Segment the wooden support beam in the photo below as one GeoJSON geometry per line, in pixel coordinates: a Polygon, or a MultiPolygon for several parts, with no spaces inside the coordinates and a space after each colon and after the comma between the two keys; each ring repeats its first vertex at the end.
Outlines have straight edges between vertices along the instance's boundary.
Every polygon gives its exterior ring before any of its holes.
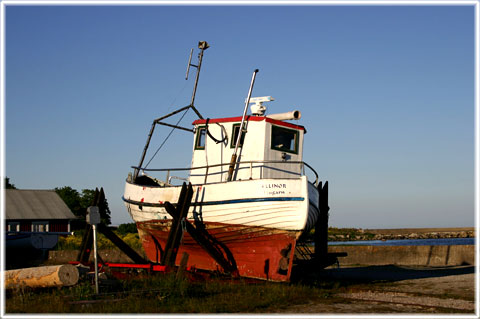
{"type": "Polygon", "coordinates": [[[182,256],[179,267],[176,274],[176,278],[181,278],[184,276],[185,270],[187,266],[189,255],[188,253],[184,252],[182,255],[182,256]]]}
{"type": "Polygon", "coordinates": [[[232,255],[226,246],[220,243],[207,232],[204,227],[198,225],[195,228],[191,223],[187,221],[186,224],[186,229],[189,234],[219,265],[223,268],[225,272],[237,275],[238,271],[235,261],[232,255]],[[225,254],[224,254],[221,248],[225,251],[225,254]],[[227,255],[228,259],[224,256],[227,255]]]}
{"type": "Polygon", "coordinates": [[[315,246],[315,251],[314,256],[317,261],[318,262],[322,263],[326,261],[328,253],[328,223],[329,217],[328,194],[328,180],[322,188],[322,182],[319,182],[317,189],[319,193],[319,215],[316,222],[315,227],[315,234],[314,238],[315,246]]]}
{"type": "Polygon", "coordinates": [[[173,217],[172,225],[169,234],[165,248],[165,252],[162,256],[161,264],[167,266],[174,266],[176,257],[181,240],[183,236],[182,221],[186,225],[186,219],[193,195],[193,188],[190,182],[187,187],[186,183],[184,181],[181,191],[176,209],[171,203],[167,202],[165,203],[167,212],[173,217]]]}
{"type": "MultiPolygon", "coordinates": [[[[186,185],[185,182],[182,188],[177,207],[173,206],[170,202],[165,202],[165,207],[167,211],[172,217],[173,221],[165,249],[165,254],[162,254],[162,265],[167,265],[174,266],[177,252],[181,237],[176,237],[184,234],[180,232],[181,220],[185,220],[184,226],[189,234],[227,273],[237,274],[238,272],[233,256],[225,245],[223,245],[210,235],[206,230],[203,224],[196,223],[197,227],[193,226],[186,218],[193,194],[193,192],[186,194],[186,185]]],[[[189,183],[189,190],[191,186],[189,183]]]]}
{"type": "Polygon", "coordinates": [[[5,285],[5,289],[16,289],[26,287],[36,288],[55,287],[70,286],[74,285],[78,282],[79,276],[78,270],[75,266],[67,264],[68,265],[61,265],[27,268],[4,271],[5,285]]]}
{"type": "Polygon", "coordinates": [[[102,233],[104,235],[113,243],[135,263],[138,264],[147,264],[148,262],[143,258],[134,250],[129,246],[104,224],[101,223],[97,225],[98,229],[98,231],[102,233]]]}
{"type": "MultiPolygon", "coordinates": [[[[78,261],[83,264],[84,264],[88,263],[93,243],[93,234],[92,227],[91,225],[87,223],[85,227],[85,229],[82,240],[79,253],[77,257],[77,261],[78,261]]],[[[100,193],[98,189],[99,188],[95,188],[94,198],[91,205],[89,206],[98,206],[98,204],[100,197],[100,193]]],[[[85,210],[84,215],[86,218],[86,212],[85,210]]]]}
{"type": "Polygon", "coordinates": [[[80,247],[80,250],[77,256],[77,261],[78,261],[83,264],[89,263],[88,262],[93,242],[93,233],[92,228],[90,224],[86,224],[86,225],[82,240],[80,247]]]}
{"type": "MultiPolygon", "coordinates": [[[[103,223],[97,224],[97,229],[104,235],[124,253],[135,263],[139,264],[143,264],[148,263],[145,259],[140,256],[137,252],[130,247],[103,223]]],[[[78,261],[83,264],[87,264],[89,261],[90,253],[92,249],[93,241],[93,235],[92,226],[89,224],[87,224],[85,230],[77,260],[78,261]]],[[[101,211],[105,209],[105,195],[102,187],[99,191],[97,187],[94,194],[94,198],[91,206],[98,206],[101,211]]],[[[101,262],[104,263],[99,256],[101,262]]]]}

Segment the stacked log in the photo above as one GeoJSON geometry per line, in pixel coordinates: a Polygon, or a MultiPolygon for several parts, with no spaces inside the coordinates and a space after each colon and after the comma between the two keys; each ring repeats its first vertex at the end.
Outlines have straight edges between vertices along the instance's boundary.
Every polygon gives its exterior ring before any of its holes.
{"type": "Polygon", "coordinates": [[[55,287],[70,286],[74,285],[78,282],[79,276],[78,270],[75,266],[67,264],[68,265],[61,265],[37,267],[19,269],[4,271],[5,285],[5,289],[16,289],[26,287],[36,288],[55,287]]]}

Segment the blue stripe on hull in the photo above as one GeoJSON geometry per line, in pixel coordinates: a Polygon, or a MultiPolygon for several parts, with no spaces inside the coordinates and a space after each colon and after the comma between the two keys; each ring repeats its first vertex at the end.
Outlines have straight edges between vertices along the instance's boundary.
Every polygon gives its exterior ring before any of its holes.
{"type": "Polygon", "coordinates": [[[277,198],[263,198],[243,199],[232,200],[216,201],[209,202],[203,203],[199,203],[202,205],[211,205],[232,204],[241,203],[256,202],[260,202],[281,201],[302,201],[305,199],[302,197],[281,197],[277,198]]]}
{"type": "MultiPolygon", "coordinates": [[[[303,197],[283,197],[273,198],[256,198],[240,199],[228,200],[218,201],[202,202],[192,203],[192,206],[202,206],[213,205],[234,204],[240,203],[261,202],[284,201],[302,201],[306,199],[303,197]]],[[[127,199],[122,196],[123,200],[128,203],[133,204],[140,206],[153,207],[164,207],[166,204],[141,202],[127,199]]]]}

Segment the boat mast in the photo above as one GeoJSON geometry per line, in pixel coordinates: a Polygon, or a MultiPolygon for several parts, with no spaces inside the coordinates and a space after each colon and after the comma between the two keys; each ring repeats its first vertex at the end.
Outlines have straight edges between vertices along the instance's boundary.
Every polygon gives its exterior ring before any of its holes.
{"type": "Polygon", "coordinates": [[[238,149],[241,139],[242,134],[245,130],[243,128],[249,103],[250,103],[250,100],[256,75],[259,70],[255,69],[253,73],[249,90],[245,104],[244,110],[236,142],[234,152],[232,155],[228,173],[227,181],[231,181],[232,180],[234,168],[237,161],[237,153],[238,149]]]}
{"type": "Polygon", "coordinates": [[[190,63],[192,54],[193,52],[193,48],[191,51],[187,69],[186,78],[187,81],[188,79],[188,75],[190,66],[196,67],[197,69],[195,82],[191,100],[190,106],[195,112],[200,119],[204,119],[203,118],[202,116],[194,106],[194,104],[196,93],[199,77],[202,61],[203,57],[203,53],[209,46],[207,42],[205,41],[200,41],[198,45],[199,49],[201,50],[198,57],[199,61],[198,60],[198,65],[194,65],[190,63]]]}
{"type": "Polygon", "coordinates": [[[140,161],[138,165],[134,170],[133,181],[138,177],[139,171],[142,167],[146,154],[148,148],[156,125],[157,124],[163,125],[175,128],[183,129],[184,130],[191,131],[193,130],[166,123],[160,121],[189,108],[192,108],[196,114],[200,119],[203,119],[202,115],[199,112],[195,107],[194,104],[200,71],[204,52],[209,46],[206,41],[201,41],[197,44],[200,51],[198,58],[198,65],[191,64],[193,49],[191,50],[187,68],[186,79],[188,81],[188,75],[190,66],[194,67],[197,69],[194,87],[192,95],[190,104],[162,117],[158,118],[154,120],[150,129],[144,149],[142,153],[140,161]]]}

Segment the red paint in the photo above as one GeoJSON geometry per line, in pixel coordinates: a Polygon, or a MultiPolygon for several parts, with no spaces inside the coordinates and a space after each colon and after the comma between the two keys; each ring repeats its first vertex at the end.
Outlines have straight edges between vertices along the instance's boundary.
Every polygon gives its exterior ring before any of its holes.
{"type": "Polygon", "coordinates": [[[119,263],[107,263],[105,264],[109,267],[116,268],[133,268],[144,269],[148,269],[151,267],[150,264],[137,264],[119,263]]]}
{"type": "Polygon", "coordinates": [[[105,263],[108,267],[115,268],[130,268],[145,269],[149,269],[153,271],[164,272],[168,271],[167,266],[148,264],[139,264],[119,263],[105,263]]]}
{"type": "MultiPolygon", "coordinates": [[[[296,242],[295,233],[291,232],[260,227],[253,227],[241,225],[230,225],[218,223],[206,223],[206,227],[209,233],[227,249],[223,251],[226,260],[230,254],[237,267],[239,276],[277,281],[289,281],[296,242]],[[278,269],[283,264],[283,271],[278,269]],[[285,249],[290,246],[290,250],[285,249]]],[[[166,219],[146,222],[137,223],[145,252],[148,258],[155,263],[159,262],[168,237],[171,221],[166,219]],[[160,244],[161,250],[156,246],[155,241],[160,244]]],[[[219,264],[191,238],[189,234],[185,233],[182,244],[179,248],[175,264],[179,265],[183,251],[189,254],[187,266],[212,271],[222,270],[219,264]]]]}
{"type": "MultiPolygon", "coordinates": [[[[153,271],[162,272],[166,272],[169,270],[167,266],[151,264],[145,264],[123,263],[111,263],[107,262],[104,264],[100,263],[98,264],[99,268],[104,267],[102,266],[107,266],[111,268],[127,268],[144,269],[148,269],[153,271]]],[[[80,264],[80,262],[76,261],[70,261],[69,264],[76,265],[80,264]]],[[[90,263],[91,267],[93,267],[92,263],[91,265],[90,263]]],[[[188,267],[187,270],[191,270],[188,267]]]]}
{"type": "MultiPolygon", "coordinates": [[[[247,116],[245,120],[248,121],[265,121],[277,125],[305,131],[305,129],[303,126],[297,125],[279,120],[272,119],[267,117],[259,116],[247,116]]],[[[241,122],[242,118],[243,117],[233,117],[229,118],[224,118],[210,119],[208,124],[213,123],[220,123],[241,122]]],[[[206,119],[198,119],[200,120],[196,120],[191,124],[196,125],[202,125],[206,124],[206,119]]]]}

